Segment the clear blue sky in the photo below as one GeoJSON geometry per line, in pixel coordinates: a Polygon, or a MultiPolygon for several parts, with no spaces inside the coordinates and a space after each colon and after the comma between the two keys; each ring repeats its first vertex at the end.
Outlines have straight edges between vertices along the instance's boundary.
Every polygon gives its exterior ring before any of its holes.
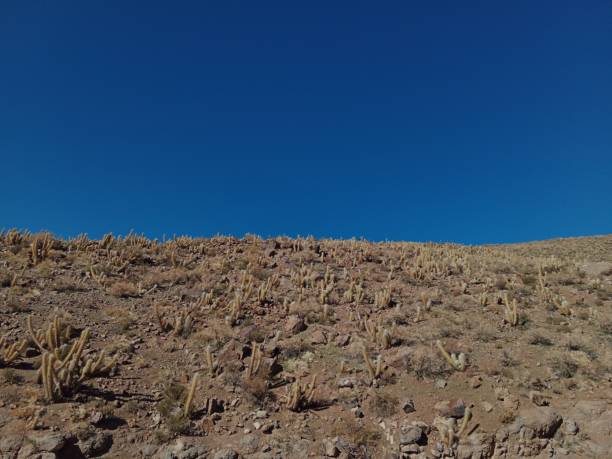
{"type": "Polygon", "coordinates": [[[46,229],[60,235],[142,232],[150,236],[185,234],[204,236],[216,234],[307,235],[374,239],[453,241],[471,243],[517,241],[612,232],[612,1],[436,1],[424,2],[162,1],[1,1],[0,6],[0,228],[46,229]]]}

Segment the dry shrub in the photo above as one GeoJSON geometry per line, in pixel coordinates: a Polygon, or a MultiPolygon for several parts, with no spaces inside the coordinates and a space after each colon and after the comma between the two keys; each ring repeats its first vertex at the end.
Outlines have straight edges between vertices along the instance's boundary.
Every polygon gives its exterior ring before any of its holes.
{"type": "Polygon", "coordinates": [[[381,442],[382,436],[380,429],[370,423],[360,423],[353,419],[339,419],[340,422],[335,423],[332,428],[330,437],[340,437],[346,444],[347,453],[349,457],[357,459],[363,459],[375,457],[374,453],[381,442]]]}
{"type": "Polygon", "coordinates": [[[556,377],[565,379],[573,377],[576,373],[578,369],[577,363],[567,357],[558,357],[551,360],[550,365],[552,372],[556,377]]]}
{"type": "Polygon", "coordinates": [[[433,355],[431,351],[423,348],[414,351],[407,363],[408,371],[414,372],[415,376],[420,379],[434,379],[444,377],[452,373],[447,364],[443,359],[436,355],[433,355]]]}
{"type": "Polygon", "coordinates": [[[368,408],[374,415],[378,417],[387,418],[393,416],[397,411],[399,404],[398,399],[388,394],[382,393],[375,393],[368,401],[368,408]]]}
{"type": "Polygon", "coordinates": [[[258,375],[256,375],[250,378],[245,378],[241,379],[241,386],[244,391],[245,397],[250,404],[263,408],[270,407],[276,399],[273,393],[269,391],[269,386],[266,378],[258,375]]]}
{"type": "Polygon", "coordinates": [[[139,290],[136,285],[131,282],[125,281],[118,281],[113,284],[109,289],[109,293],[114,296],[119,298],[138,297],[139,295],[139,290]]]}
{"type": "Polygon", "coordinates": [[[186,394],[186,390],[184,386],[174,383],[169,383],[164,389],[163,397],[157,407],[160,414],[164,419],[168,430],[173,433],[185,433],[189,428],[189,420],[184,414],[182,405],[186,394]]]}
{"type": "Polygon", "coordinates": [[[83,286],[78,284],[73,280],[69,278],[57,278],[52,285],[53,290],[60,292],[69,292],[84,291],[86,290],[83,286]]]}
{"type": "Polygon", "coordinates": [[[12,282],[13,277],[9,272],[8,270],[0,268],[0,287],[10,287],[12,282]]]}
{"type": "Polygon", "coordinates": [[[552,346],[552,342],[548,337],[536,332],[535,332],[528,337],[528,344],[534,345],[545,346],[552,346]]]}

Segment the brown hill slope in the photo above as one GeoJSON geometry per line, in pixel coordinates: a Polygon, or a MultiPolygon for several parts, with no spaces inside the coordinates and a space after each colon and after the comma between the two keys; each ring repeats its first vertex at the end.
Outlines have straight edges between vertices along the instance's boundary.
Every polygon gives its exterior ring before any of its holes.
{"type": "Polygon", "coordinates": [[[386,243],[280,238],[263,240],[256,237],[196,239],[182,237],[161,243],[133,235],[120,238],[58,240],[47,234],[33,235],[11,231],[0,236],[0,457],[139,457],[176,458],[419,457],[606,457],[610,451],[612,418],[612,271],[601,263],[592,271],[592,263],[612,260],[611,237],[570,239],[513,245],[470,247],[448,244],[386,243]]]}

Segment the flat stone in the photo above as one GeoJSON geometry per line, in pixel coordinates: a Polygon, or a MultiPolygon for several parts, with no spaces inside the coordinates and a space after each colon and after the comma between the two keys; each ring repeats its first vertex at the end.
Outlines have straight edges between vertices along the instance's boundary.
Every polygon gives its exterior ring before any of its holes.
{"type": "Polygon", "coordinates": [[[107,452],[111,447],[113,443],[113,439],[111,434],[106,432],[96,432],[95,434],[85,440],[79,442],[79,446],[83,454],[87,457],[93,457],[98,456],[107,452]]]}
{"type": "Polygon", "coordinates": [[[237,452],[231,449],[222,449],[215,452],[213,459],[238,459],[239,456],[237,452]]]}
{"type": "Polygon", "coordinates": [[[286,333],[292,336],[305,330],[306,329],[306,325],[303,319],[296,315],[291,315],[293,316],[289,316],[285,325],[284,329],[286,333]]]}
{"type": "Polygon", "coordinates": [[[529,394],[529,398],[532,403],[537,406],[545,406],[549,405],[549,402],[548,398],[544,396],[541,392],[535,391],[530,391],[529,394]]]}
{"type": "Polygon", "coordinates": [[[343,347],[349,344],[350,340],[350,335],[339,335],[334,339],[335,344],[341,347],[343,347]]]}
{"type": "Polygon", "coordinates": [[[324,455],[328,457],[337,457],[340,453],[340,452],[336,446],[336,442],[333,440],[328,439],[324,439],[323,442],[324,451],[324,455]]]}
{"type": "Polygon", "coordinates": [[[184,451],[180,452],[177,456],[178,459],[204,459],[208,457],[208,449],[203,446],[194,446],[184,451]]]}
{"type": "Polygon", "coordinates": [[[150,444],[146,444],[141,447],[141,452],[144,457],[150,457],[154,456],[157,450],[157,446],[150,444]]]}
{"type": "Polygon", "coordinates": [[[62,433],[53,433],[42,436],[30,438],[36,446],[39,451],[52,452],[56,452],[62,449],[66,445],[67,439],[66,435],[62,433]]]}
{"type": "Polygon", "coordinates": [[[338,383],[338,387],[341,388],[351,388],[354,386],[354,382],[353,379],[349,378],[342,378],[338,383]]]}
{"type": "Polygon", "coordinates": [[[562,417],[552,409],[547,407],[543,407],[541,408],[534,408],[524,409],[520,411],[519,416],[522,420],[525,428],[528,429],[527,436],[533,438],[552,438],[563,421],[562,417]],[[529,434],[533,431],[533,436],[529,434]]]}
{"type": "Polygon", "coordinates": [[[400,445],[420,444],[423,442],[424,434],[423,430],[419,427],[414,425],[403,425],[400,430],[400,445]]]}
{"type": "Polygon", "coordinates": [[[402,402],[402,409],[405,414],[409,414],[416,411],[415,407],[415,403],[413,399],[408,399],[402,402]]]}
{"type": "Polygon", "coordinates": [[[447,385],[447,381],[443,379],[437,379],[434,384],[436,388],[442,389],[446,387],[447,385]]]}
{"type": "Polygon", "coordinates": [[[566,419],[563,423],[564,431],[566,435],[575,435],[578,433],[579,429],[577,424],[574,420],[570,419],[566,419]]]}
{"type": "Polygon", "coordinates": [[[240,441],[240,448],[244,454],[253,454],[258,450],[260,445],[258,437],[254,434],[248,433],[250,434],[243,435],[240,441]]]}
{"type": "Polygon", "coordinates": [[[326,344],[327,342],[327,337],[323,331],[319,330],[315,330],[312,334],[310,338],[310,343],[315,345],[320,344],[326,344]]]}
{"type": "Polygon", "coordinates": [[[585,263],[580,266],[584,272],[593,277],[597,277],[612,270],[612,263],[603,261],[601,262],[589,262],[585,263]]]}
{"type": "Polygon", "coordinates": [[[465,405],[464,401],[460,399],[454,400],[447,400],[438,402],[434,406],[434,411],[438,416],[446,418],[450,417],[455,418],[462,418],[465,413],[465,405]]]}
{"type": "Polygon", "coordinates": [[[488,458],[493,456],[494,449],[495,445],[494,438],[491,434],[485,433],[478,433],[474,432],[466,438],[461,439],[457,448],[457,453],[456,458],[462,459],[488,458]]]}
{"type": "Polygon", "coordinates": [[[5,435],[0,437],[0,452],[14,452],[18,451],[21,446],[23,442],[23,435],[5,435]]]}

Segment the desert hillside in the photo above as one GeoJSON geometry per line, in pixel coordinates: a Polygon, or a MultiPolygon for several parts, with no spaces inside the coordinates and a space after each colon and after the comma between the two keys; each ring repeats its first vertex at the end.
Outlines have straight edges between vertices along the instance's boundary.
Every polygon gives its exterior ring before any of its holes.
{"type": "Polygon", "coordinates": [[[125,237],[58,239],[51,235],[10,231],[0,234],[0,459],[89,457],[181,459],[284,458],[519,458],[612,458],[612,236],[564,239],[512,245],[465,246],[452,244],[375,243],[359,240],[276,239],[217,237],[206,239],[179,237],[161,242],[132,234],[125,237]]]}

